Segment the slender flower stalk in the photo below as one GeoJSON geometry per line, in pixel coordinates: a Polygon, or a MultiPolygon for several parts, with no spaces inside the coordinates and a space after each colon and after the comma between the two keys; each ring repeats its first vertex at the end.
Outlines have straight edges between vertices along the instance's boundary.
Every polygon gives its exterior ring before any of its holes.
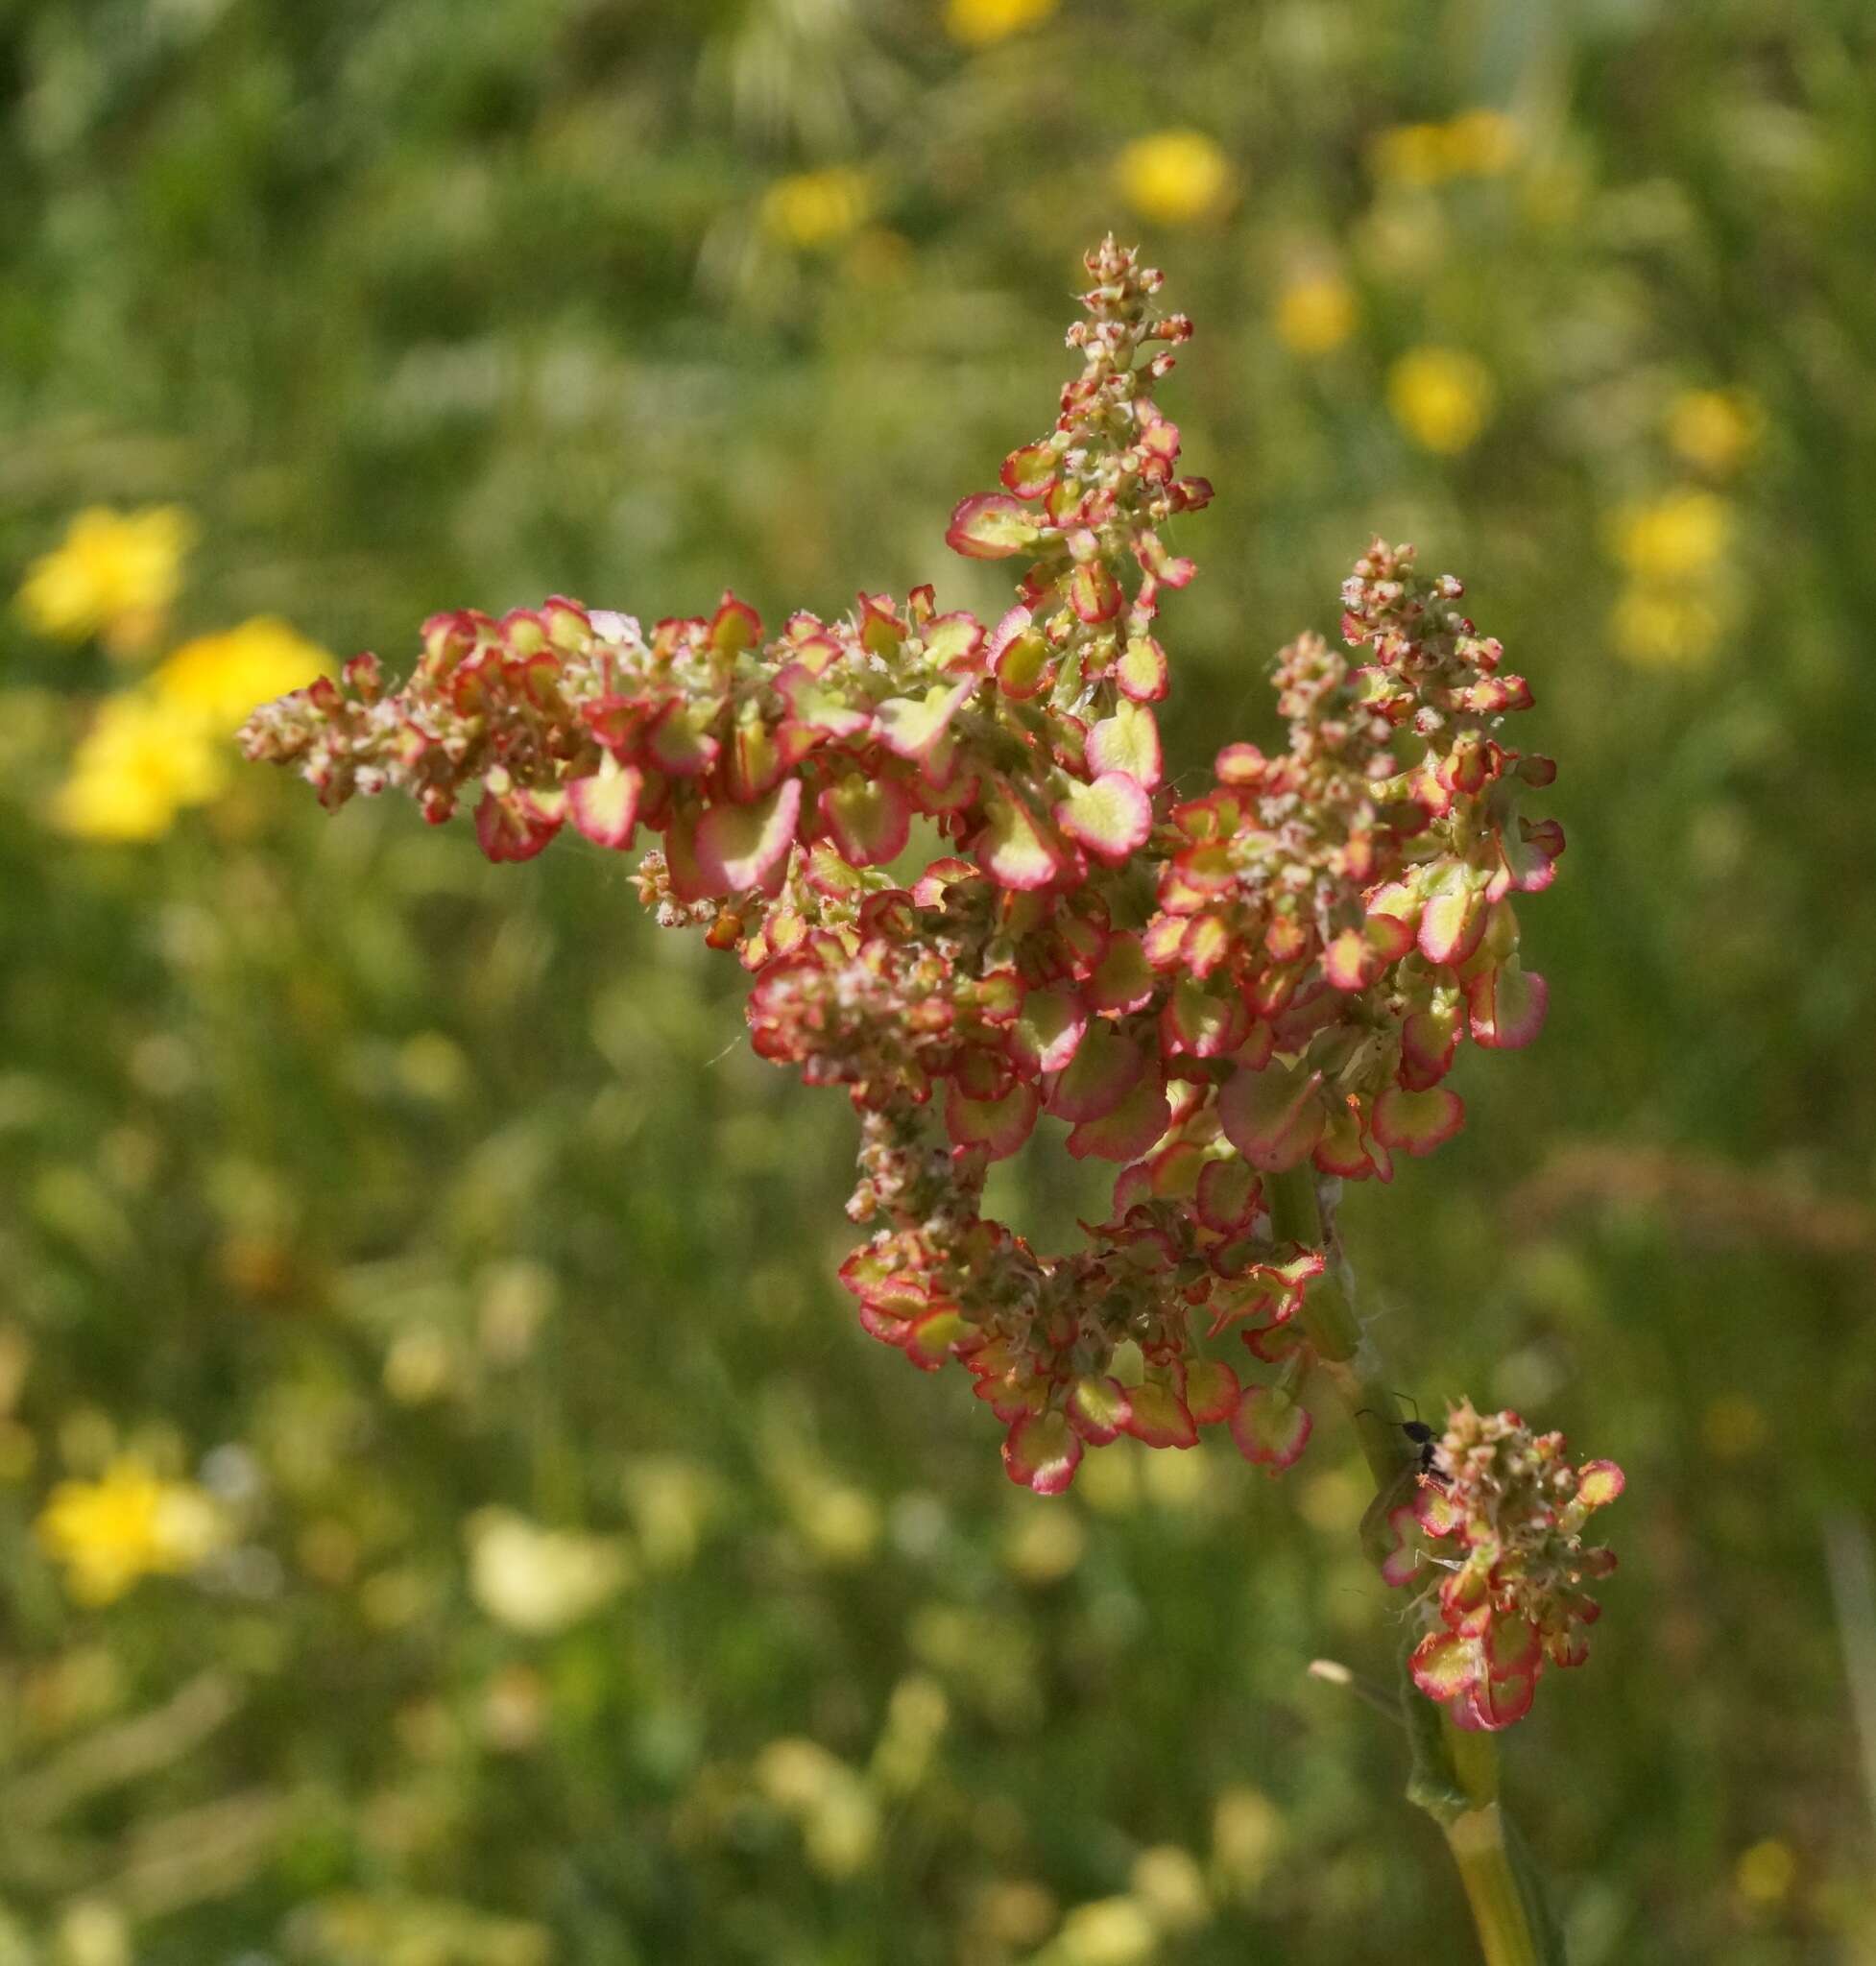
{"type": "Polygon", "coordinates": [[[1326,1382],[1348,1412],[1377,1485],[1362,1542],[1387,1582],[1412,1592],[1403,1712],[1417,1751],[1412,1793],[1445,1823],[1491,1961],[1540,1958],[1541,1923],[1499,1810],[1490,1735],[1522,1717],[1545,1666],[1579,1665],[1608,1553],[1582,1543],[1588,1516],[1621,1491],[1611,1463],[1568,1464],[1559,1438],[1461,1403],[1441,1433],[1407,1423],[1357,1306],[1333,1211],[1342,1181],[1391,1178],[1396,1154],[1430,1154],[1460,1128],[1464,1103],[1447,1082],[1463,1043],[1510,1050],[1537,1036],[1548,991],[1521,962],[1517,902],[1550,886],[1565,843],[1557,824],[1523,810],[1556,768],[1503,740],[1531,692],[1460,609],[1461,583],[1418,572],[1412,549],[1372,542],[1341,590],[1341,648],[1306,634],[1276,658],[1283,751],[1228,743],[1195,795],[1170,788],[1154,707],[1171,684],[1159,611],[1196,572],[1172,537],[1213,488],[1180,470],[1181,435],[1155,399],[1191,324],[1159,307],[1161,277],[1110,239],[1095,251],[1054,425],[1005,458],[998,489],[961,501],[946,539],[965,558],[1022,562],[1013,606],[992,626],[917,587],[902,600],[868,594],[840,621],[798,611],[774,635],[730,593],[710,617],[655,623],[557,598],[496,620],[469,610],[432,617],[411,680],[391,690],[374,656],[253,712],[242,733],[249,756],[295,766],[328,805],[397,786],[441,823],[473,791],[476,837],[492,860],[527,860],[567,826],[609,850],[656,835],[637,871],[640,896],[663,925],[698,928],[751,973],[748,1019],[758,1055],[849,1092],[861,1135],[850,1216],[867,1235],[840,1272],[866,1331],[927,1372],[957,1361],[1002,1427],[1005,1471],[1041,1496],[1067,1489],[1084,1456],[1119,1439],[1182,1450],[1215,1427],[1273,1474],[1303,1453],[1313,1424],[1309,1388],[1326,1382]],[[986,1174],[1048,1118],[1070,1155],[1117,1163],[1111,1210],[1077,1252],[1046,1255],[983,1211],[986,1174]]]}

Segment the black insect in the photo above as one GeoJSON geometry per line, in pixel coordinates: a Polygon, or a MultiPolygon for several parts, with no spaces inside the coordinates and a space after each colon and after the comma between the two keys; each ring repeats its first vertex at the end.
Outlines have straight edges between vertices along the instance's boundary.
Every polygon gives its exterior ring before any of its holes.
{"type": "MultiPolygon", "coordinates": [[[[1416,1449],[1418,1476],[1422,1480],[1443,1487],[1450,1486],[1450,1479],[1436,1465],[1439,1435],[1433,1427],[1417,1417],[1417,1406],[1415,1417],[1395,1423],[1416,1449]]],[[[1373,1408],[1359,1409],[1357,1417],[1366,1414],[1382,1418],[1373,1408]]]]}

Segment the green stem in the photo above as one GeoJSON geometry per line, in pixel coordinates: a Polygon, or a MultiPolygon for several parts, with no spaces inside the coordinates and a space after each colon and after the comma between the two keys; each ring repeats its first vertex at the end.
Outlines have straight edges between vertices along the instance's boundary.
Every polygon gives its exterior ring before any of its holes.
{"type": "Polygon", "coordinates": [[[1487,1966],[1541,1966],[1542,1958],[1526,1897],[1507,1847],[1504,1817],[1495,1801],[1480,1810],[1466,1811],[1444,1826],[1448,1843],[1459,1871],[1487,1966]]]}
{"type": "MultiPolygon", "coordinates": [[[[1409,1793],[1439,1819],[1465,1888],[1487,1966],[1540,1966],[1556,1955],[1547,1940],[1527,1864],[1520,1864],[1498,1797],[1498,1757],[1490,1736],[1457,1730],[1439,1710],[1436,1727],[1409,1725],[1439,1763],[1437,1780],[1415,1783],[1409,1793]]],[[[1351,1418],[1381,1498],[1398,1493],[1418,1454],[1401,1426],[1403,1415],[1377,1347],[1355,1313],[1351,1274],[1339,1248],[1326,1236],[1313,1169],[1306,1163],[1263,1178],[1274,1237],[1326,1250],[1328,1268],[1310,1287],[1300,1315],[1321,1368],[1351,1418]]],[[[1403,1698],[1430,1706],[1418,1692],[1408,1688],[1403,1698]]]]}

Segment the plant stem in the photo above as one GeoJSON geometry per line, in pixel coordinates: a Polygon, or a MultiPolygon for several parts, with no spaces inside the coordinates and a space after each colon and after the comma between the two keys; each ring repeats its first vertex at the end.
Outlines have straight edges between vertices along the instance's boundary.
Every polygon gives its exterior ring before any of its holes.
{"type": "Polygon", "coordinates": [[[1444,1825],[1445,1834],[1457,1865],[1487,1966],[1541,1966],[1542,1959],[1523,1889],[1506,1844],[1504,1820],[1499,1805],[1494,1801],[1482,1809],[1466,1811],[1444,1825]]]}
{"type": "MultiPolygon", "coordinates": [[[[1490,1736],[1455,1729],[1440,1710],[1435,1729],[1409,1724],[1409,1732],[1430,1746],[1439,1765],[1432,1785],[1417,1779],[1408,1793],[1439,1820],[1459,1870],[1487,1966],[1540,1966],[1555,1953],[1545,1943],[1531,1882],[1515,1858],[1498,1796],[1498,1757],[1490,1736]]],[[[1350,1415],[1381,1498],[1398,1493],[1418,1454],[1401,1426],[1403,1415],[1377,1348],[1354,1311],[1351,1275],[1339,1246],[1325,1232],[1314,1172],[1308,1163],[1263,1178],[1275,1239],[1326,1250],[1327,1268],[1309,1288],[1300,1316],[1323,1372],[1350,1415]]],[[[1431,1705],[1409,1686],[1403,1700],[1431,1705]]]]}

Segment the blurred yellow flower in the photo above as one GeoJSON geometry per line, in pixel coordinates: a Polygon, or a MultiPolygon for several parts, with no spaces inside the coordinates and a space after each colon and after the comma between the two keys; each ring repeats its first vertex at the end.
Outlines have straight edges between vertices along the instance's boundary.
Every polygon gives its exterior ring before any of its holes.
{"type": "Polygon", "coordinates": [[[1054,12],[1059,0],[949,0],[945,17],[946,32],[958,43],[974,47],[990,45],[1004,39],[1043,20],[1054,12]]]}
{"type": "Polygon", "coordinates": [[[1443,144],[1449,172],[1454,175],[1492,176],[1503,174],[1515,161],[1521,145],[1516,122],[1501,111],[1477,108],[1452,119],[1443,127],[1443,144]]]}
{"type": "Polygon", "coordinates": [[[1232,1786],[1220,1791],[1215,1798],[1213,1822],[1213,1867],[1221,1884],[1242,1897],[1254,1895],[1270,1870],[1286,1840],[1286,1827],[1282,1813],[1263,1792],[1246,1786],[1232,1786]]]}
{"type": "Polygon", "coordinates": [[[228,782],[233,755],[226,738],[254,705],[302,685],[331,666],[326,653],[274,617],[257,617],[225,633],[184,642],[154,671],[143,687],[106,699],[77,750],[68,779],[54,797],[53,817],[60,828],[84,839],[134,842],[158,838],[171,827],[180,810],[216,798],[228,782]]]}
{"type": "Polygon", "coordinates": [[[1521,145],[1516,122],[1499,110],[1480,108],[1464,112],[1444,123],[1425,122],[1396,126],[1381,132],[1370,146],[1370,163],[1375,176],[1384,181],[1416,188],[1430,187],[1460,176],[1500,176],[1515,162],[1521,145]]]}
{"type": "Polygon", "coordinates": [[[1735,1883],[1741,1895],[1752,1904],[1763,1906],[1777,1905],[1788,1896],[1796,1880],[1797,1870],[1796,1858],[1789,1845],[1778,1838],[1768,1838],[1751,1846],[1742,1853],[1735,1867],[1735,1883]]]}
{"type": "Polygon", "coordinates": [[[868,1560],[877,1545],[882,1525],[878,1505],[866,1491],[835,1482],[804,1479],[789,1497],[790,1512],[811,1557],[832,1569],[851,1568],[868,1560]]]}
{"type": "Polygon", "coordinates": [[[1423,347],[1408,351],[1395,362],[1388,374],[1387,395],[1392,415],[1408,437],[1421,447],[1441,454],[1455,454],[1468,448],[1477,439],[1490,415],[1497,395],[1492,376],[1482,363],[1467,352],[1441,347],[1423,347]]]}
{"type": "Polygon", "coordinates": [[[1437,183],[1446,176],[1446,157],[1442,127],[1430,122],[1395,126],[1380,132],[1369,146],[1370,166],[1375,176],[1384,181],[1418,187],[1437,183]]]}
{"type": "Polygon", "coordinates": [[[1191,1853],[1179,1846],[1170,1844],[1148,1847],[1136,1858],[1130,1877],[1131,1892],[1160,1930],[1170,1933],[1195,1930],[1212,1920],[1213,1907],[1201,1868],[1191,1853]]]}
{"type": "Polygon", "coordinates": [[[1145,1906],[1133,1896],[1117,1896],[1078,1906],[1069,1912],[1055,1940],[1045,1954],[1051,1966],[1144,1966],[1159,1954],[1159,1933],[1145,1906]]]}
{"type": "Polygon", "coordinates": [[[1704,491],[1677,491],[1652,500],[1624,506],[1615,516],[1613,533],[1616,554],[1635,579],[1658,584],[1695,580],[1712,573],[1730,546],[1733,531],[1733,513],[1729,503],[1704,491]]]}
{"type": "Polygon", "coordinates": [[[73,1901],[60,1911],[56,1928],[53,1956],[59,1966],[134,1966],[132,1928],[123,1911],[104,1898],[86,1897],[73,1901]]]}
{"type": "Polygon", "coordinates": [[[117,1599],[145,1574],[183,1574],[195,1569],[226,1541],[226,1523],[211,1498],[192,1484],[162,1480],[144,1463],[127,1456],[110,1463],[96,1481],[68,1480],[56,1486],[35,1526],[41,1547],[66,1569],[66,1587],[76,1601],[100,1606],[117,1599]]]}
{"type": "Polygon", "coordinates": [[[835,166],[782,178],[767,188],[759,212],[763,228],[775,240],[797,249],[810,250],[838,243],[854,234],[870,217],[873,205],[872,188],[866,174],[853,167],[835,166]]]}
{"type": "Polygon", "coordinates": [[[80,512],[71,521],[61,544],[31,564],[17,597],[20,609],[36,631],[73,641],[100,633],[114,649],[132,654],[148,643],[179,590],[181,562],[196,537],[193,519],[180,507],[161,505],[128,514],[99,506],[80,512]]]}
{"type": "Polygon", "coordinates": [[[1116,165],[1116,180],[1119,192],[1140,216],[1168,226],[1186,226],[1215,218],[1229,206],[1235,190],[1235,174],[1229,158],[1211,137],[1192,130],[1171,130],[1136,140],[1121,152],[1116,165]]]}
{"type": "Polygon", "coordinates": [[[155,839],[168,830],[180,808],[212,800],[227,783],[231,758],[200,715],[138,690],[106,699],[77,750],[69,777],[55,794],[51,815],[60,828],[78,837],[103,841],[139,842],[155,839]]]}
{"type": "Polygon", "coordinates": [[[1757,444],[1765,420],[1759,403],[1748,392],[1735,388],[1688,390],[1675,396],[1669,406],[1666,426],[1668,444],[1686,462],[1718,476],[1729,475],[1738,469],[1757,444]]]}
{"type": "Polygon", "coordinates": [[[1627,587],[1616,603],[1611,625],[1618,653],[1642,667],[1687,667],[1700,664],[1714,653],[1725,626],[1720,610],[1709,596],[1682,588],[1640,584],[1627,587]]]}
{"type": "Polygon", "coordinates": [[[180,645],[152,673],[151,685],[162,703],[196,712],[218,729],[232,731],[256,706],[309,683],[332,666],[329,654],[277,617],[257,616],[223,633],[198,637],[180,645]]]}
{"type": "Polygon", "coordinates": [[[1354,330],[1357,312],[1355,295],[1347,281],[1335,274],[1312,274],[1291,280],[1279,294],[1275,311],[1275,324],[1280,339],[1297,355],[1313,356],[1330,352],[1346,342],[1354,330]]]}
{"type": "Polygon", "coordinates": [[[556,1633],[592,1614],[630,1582],[628,1560],[618,1539],[544,1528],[507,1508],[493,1507],[477,1511],[465,1527],[469,1546],[469,1587],[476,1603],[495,1621],[531,1636],[556,1633]]]}

